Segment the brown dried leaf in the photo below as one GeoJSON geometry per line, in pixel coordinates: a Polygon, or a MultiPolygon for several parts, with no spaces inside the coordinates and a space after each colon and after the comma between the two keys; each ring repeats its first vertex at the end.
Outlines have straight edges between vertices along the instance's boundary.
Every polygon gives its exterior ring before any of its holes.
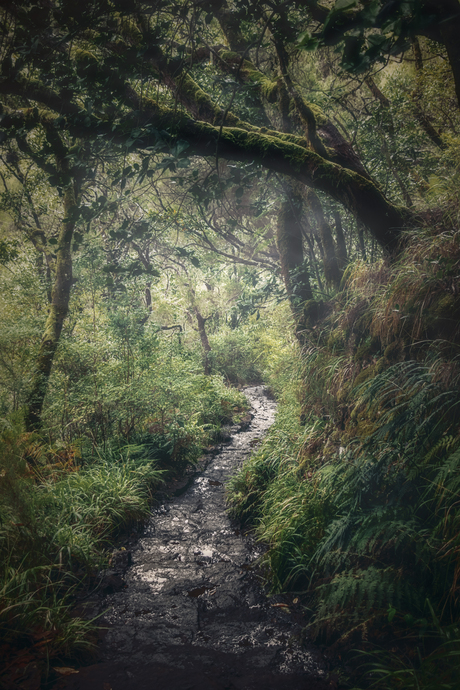
{"type": "Polygon", "coordinates": [[[69,667],[53,667],[54,671],[55,671],[59,674],[65,676],[73,674],[77,674],[80,672],[79,671],[73,668],[69,667]]]}

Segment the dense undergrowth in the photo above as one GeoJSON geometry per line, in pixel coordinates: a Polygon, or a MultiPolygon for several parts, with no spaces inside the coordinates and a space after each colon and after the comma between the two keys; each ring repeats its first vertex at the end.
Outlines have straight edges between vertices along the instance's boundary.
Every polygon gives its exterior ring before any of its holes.
{"type": "Polygon", "coordinates": [[[277,591],[302,591],[313,614],[309,634],[339,655],[360,648],[354,681],[384,688],[457,688],[460,681],[460,614],[458,601],[460,566],[460,402],[459,391],[460,361],[458,275],[460,252],[458,232],[413,236],[398,264],[390,268],[385,262],[368,265],[358,262],[348,268],[341,291],[321,308],[322,318],[306,336],[308,344],[297,358],[298,368],[289,363],[290,375],[278,384],[282,392],[278,419],[261,446],[229,485],[231,513],[256,526],[259,538],[269,546],[264,558],[272,588],[277,591]]]}
{"type": "Polygon", "coordinates": [[[148,519],[154,491],[161,483],[178,476],[196,462],[205,447],[216,442],[221,426],[245,415],[246,401],[239,391],[226,385],[221,374],[203,375],[200,352],[145,329],[130,346],[128,358],[115,339],[78,338],[76,332],[64,340],[52,376],[44,412],[45,424],[41,432],[25,433],[20,410],[4,416],[0,444],[0,620],[1,653],[9,683],[13,669],[21,680],[32,666],[39,675],[45,668],[71,656],[92,652],[94,624],[72,614],[76,593],[98,587],[98,571],[105,567],[120,531],[148,519]]]}

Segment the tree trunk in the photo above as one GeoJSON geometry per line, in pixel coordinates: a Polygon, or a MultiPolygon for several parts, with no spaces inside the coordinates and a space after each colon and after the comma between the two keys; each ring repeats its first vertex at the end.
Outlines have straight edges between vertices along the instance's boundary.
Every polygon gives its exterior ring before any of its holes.
{"type": "Polygon", "coordinates": [[[48,315],[36,363],[31,389],[26,406],[25,422],[27,431],[32,431],[41,427],[42,410],[54,358],[62,330],[64,320],[67,316],[72,282],[72,262],[71,245],[75,224],[73,220],[68,220],[76,206],[74,190],[70,185],[64,193],[64,211],[65,217],[59,233],[56,257],[55,276],[48,315]]]}
{"type": "Polygon", "coordinates": [[[303,334],[306,324],[304,309],[305,302],[312,300],[313,296],[307,269],[304,264],[302,227],[300,220],[302,209],[302,195],[290,185],[285,190],[285,196],[278,216],[277,233],[277,246],[280,258],[281,270],[287,294],[296,324],[296,334],[300,341],[304,342],[303,334]]]}
{"type": "Polygon", "coordinates": [[[334,242],[332,232],[323,210],[320,200],[312,190],[308,190],[307,199],[312,212],[314,215],[319,229],[324,250],[323,264],[324,268],[324,273],[327,283],[338,287],[340,284],[342,273],[339,267],[335,251],[334,242]]]}
{"type": "Polygon", "coordinates": [[[336,212],[334,215],[336,236],[336,252],[337,262],[340,269],[342,272],[348,261],[348,257],[346,244],[340,213],[336,212]]]}
{"type": "Polygon", "coordinates": [[[195,313],[197,319],[198,329],[202,346],[204,353],[204,371],[205,375],[209,375],[211,371],[211,367],[209,359],[209,353],[211,350],[211,348],[205,328],[206,320],[202,315],[197,307],[195,305],[194,309],[195,313]]]}
{"type": "MultiPolygon", "coordinates": [[[[403,229],[416,221],[415,214],[390,202],[373,182],[354,171],[327,160],[309,149],[305,139],[294,135],[260,129],[249,126],[243,130],[244,123],[233,126],[215,126],[207,122],[194,120],[184,113],[168,108],[149,99],[142,100],[130,87],[128,95],[135,110],[123,116],[123,127],[118,127],[110,120],[93,122],[89,125],[79,121],[73,113],[68,122],[68,130],[71,135],[89,137],[95,136],[108,137],[115,143],[125,143],[132,129],[139,128],[143,131],[138,140],[143,149],[157,142],[151,128],[157,131],[163,129],[174,132],[175,136],[188,143],[187,156],[219,157],[228,160],[249,161],[258,163],[268,170],[284,175],[325,193],[341,203],[362,221],[368,228],[382,248],[391,253],[397,253],[403,229]]],[[[2,121],[3,128],[18,127],[33,129],[37,123],[35,110],[5,112],[2,121]]],[[[48,93],[41,93],[35,97],[46,105],[50,100],[48,93]]],[[[61,103],[61,117],[67,115],[65,103],[61,103]]]]}
{"type": "Polygon", "coordinates": [[[367,256],[364,238],[364,227],[358,218],[357,223],[357,230],[358,242],[362,257],[363,261],[367,261],[367,256]]]}
{"type": "Polygon", "coordinates": [[[453,74],[457,99],[460,106],[460,44],[459,40],[460,30],[460,6],[458,0],[424,0],[425,10],[437,16],[439,23],[433,23],[423,28],[420,33],[434,40],[442,43],[446,47],[449,63],[453,74]]]}

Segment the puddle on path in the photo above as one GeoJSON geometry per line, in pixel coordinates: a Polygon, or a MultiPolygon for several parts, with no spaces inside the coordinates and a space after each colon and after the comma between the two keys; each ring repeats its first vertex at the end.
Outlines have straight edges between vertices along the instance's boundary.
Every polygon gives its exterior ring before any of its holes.
{"type": "Polygon", "coordinates": [[[263,387],[255,386],[244,390],[252,406],[253,419],[248,429],[237,433],[238,426],[232,430],[233,436],[186,491],[155,511],[141,538],[132,550],[132,565],[125,574],[126,588],[105,598],[103,608],[107,610],[103,620],[109,627],[102,643],[99,663],[83,668],[60,686],[69,690],[321,690],[333,687],[326,682],[319,652],[311,645],[300,643],[302,620],[295,606],[284,597],[269,597],[262,591],[250,566],[260,553],[229,519],[225,510],[225,483],[257,444],[274,420],[276,404],[265,396],[263,387]]]}

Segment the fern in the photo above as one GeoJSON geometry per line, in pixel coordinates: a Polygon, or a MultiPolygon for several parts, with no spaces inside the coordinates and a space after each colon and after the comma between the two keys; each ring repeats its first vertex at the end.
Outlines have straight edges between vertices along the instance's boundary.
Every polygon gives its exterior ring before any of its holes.
{"type": "Polygon", "coordinates": [[[460,504],[460,453],[457,436],[452,433],[460,424],[458,388],[445,389],[435,376],[436,369],[413,361],[396,364],[359,388],[360,411],[374,419],[374,431],[367,437],[351,446],[345,455],[335,457],[319,471],[319,485],[330,503],[335,516],[325,527],[325,533],[312,558],[311,565],[315,570],[313,581],[329,576],[332,580],[316,589],[318,610],[316,630],[328,629],[332,619],[344,619],[352,615],[354,621],[361,621],[389,604],[416,613],[425,596],[432,595],[441,609],[446,605],[446,591],[450,591],[452,608],[460,576],[460,520],[458,508],[460,504]]]}
{"type": "Polygon", "coordinates": [[[336,574],[330,582],[317,586],[316,593],[318,603],[316,619],[312,628],[313,632],[317,634],[320,630],[328,629],[341,631],[350,627],[350,621],[354,624],[365,622],[373,612],[385,609],[391,604],[399,609],[407,606],[420,609],[423,599],[419,591],[410,586],[402,576],[402,572],[391,566],[384,568],[370,566],[364,569],[355,567],[336,574]]]}

